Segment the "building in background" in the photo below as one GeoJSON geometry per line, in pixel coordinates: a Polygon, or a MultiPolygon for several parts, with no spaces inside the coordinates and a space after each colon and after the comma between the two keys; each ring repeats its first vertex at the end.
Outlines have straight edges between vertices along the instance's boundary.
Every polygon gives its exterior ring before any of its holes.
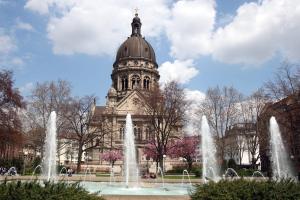
{"type": "Polygon", "coordinates": [[[294,167],[295,171],[300,172],[300,92],[289,96],[275,103],[270,103],[265,106],[263,111],[258,120],[259,132],[260,138],[259,136],[261,163],[261,170],[267,172],[271,172],[270,146],[269,143],[270,139],[269,132],[269,122],[271,117],[274,116],[276,119],[280,129],[283,142],[286,148],[294,167]]]}
{"type": "MultiPolygon", "coordinates": [[[[135,137],[137,160],[141,168],[142,168],[149,164],[147,159],[143,152],[145,144],[153,138],[153,134],[151,132],[151,127],[149,115],[146,111],[148,105],[145,96],[153,89],[157,86],[160,77],[157,64],[154,50],[149,42],[141,35],[141,28],[142,24],[138,14],[136,14],[131,24],[132,28],[132,34],[118,49],[111,76],[112,84],[107,95],[107,101],[105,106],[94,106],[93,113],[93,124],[102,123],[105,119],[109,125],[110,123],[110,129],[109,134],[106,135],[103,141],[94,141],[99,145],[86,153],[89,165],[105,165],[109,164],[101,159],[101,155],[104,151],[112,149],[122,149],[125,130],[126,113],[130,113],[132,117],[133,127],[135,137]],[[104,145],[107,149],[103,148],[104,145]]],[[[119,161],[114,165],[121,167],[123,161],[119,161]]],[[[169,164],[172,160],[167,158],[168,162],[165,167],[172,167],[169,164]]]]}

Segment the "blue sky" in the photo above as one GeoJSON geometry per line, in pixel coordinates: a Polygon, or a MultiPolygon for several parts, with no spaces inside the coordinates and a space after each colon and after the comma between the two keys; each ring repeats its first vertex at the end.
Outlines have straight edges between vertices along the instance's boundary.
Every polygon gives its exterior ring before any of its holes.
{"type": "Polygon", "coordinates": [[[300,0],[261,0],[257,1],[235,0],[181,0],[177,1],[167,0],[112,0],[108,1],[94,0],[85,1],[77,0],[0,0],[0,69],[10,69],[14,71],[16,85],[25,97],[30,94],[30,90],[36,82],[64,79],[71,83],[74,95],[84,95],[95,94],[98,98],[98,104],[104,104],[106,94],[111,84],[110,76],[117,48],[130,34],[131,29],[130,25],[134,12],[134,7],[139,7],[139,15],[143,23],[142,33],[155,49],[161,75],[162,82],[175,79],[182,83],[184,87],[188,89],[189,94],[201,96],[209,87],[231,85],[247,95],[256,90],[266,81],[270,79],[282,60],[287,59],[298,63],[300,56],[300,0]]]}

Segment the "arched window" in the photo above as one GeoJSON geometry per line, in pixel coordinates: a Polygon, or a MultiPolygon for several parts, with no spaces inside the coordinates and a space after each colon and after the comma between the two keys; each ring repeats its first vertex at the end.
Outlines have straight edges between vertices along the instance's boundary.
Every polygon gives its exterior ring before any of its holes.
{"type": "Polygon", "coordinates": [[[150,80],[150,79],[147,75],[145,78],[144,76],[143,87],[143,88],[149,90],[150,80]]]}
{"type": "Polygon", "coordinates": [[[137,75],[133,75],[131,80],[132,82],[132,89],[136,88],[137,87],[138,89],[140,82],[140,77],[137,75]]]}
{"type": "Polygon", "coordinates": [[[150,131],[148,126],[145,131],[146,136],[146,140],[150,140],[151,139],[150,136],[150,131]]]}
{"type": "Polygon", "coordinates": [[[138,136],[137,134],[138,138],[137,139],[141,141],[143,139],[142,136],[142,132],[140,127],[139,129],[138,127],[137,132],[138,136]]]}
{"type": "Polygon", "coordinates": [[[134,130],[134,136],[136,139],[137,135],[137,127],[135,125],[134,130]]]}
{"type": "Polygon", "coordinates": [[[122,140],[124,139],[124,127],[122,127],[124,126],[120,127],[119,132],[119,139],[122,140]]]}
{"type": "Polygon", "coordinates": [[[128,80],[127,76],[123,76],[121,79],[121,89],[123,90],[127,90],[128,88],[128,80]]]}

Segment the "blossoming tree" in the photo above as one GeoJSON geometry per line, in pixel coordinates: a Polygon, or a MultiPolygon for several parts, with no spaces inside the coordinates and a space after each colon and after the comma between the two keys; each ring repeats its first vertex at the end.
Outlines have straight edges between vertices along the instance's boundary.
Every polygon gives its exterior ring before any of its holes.
{"type": "Polygon", "coordinates": [[[113,167],[115,163],[117,160],[121,160],[123,156],[122,155],[121,151],[117,150],[109,150],[111,151],[104,152],[102,155],[102,159],[110,163],[112,167],[113,167]]]}

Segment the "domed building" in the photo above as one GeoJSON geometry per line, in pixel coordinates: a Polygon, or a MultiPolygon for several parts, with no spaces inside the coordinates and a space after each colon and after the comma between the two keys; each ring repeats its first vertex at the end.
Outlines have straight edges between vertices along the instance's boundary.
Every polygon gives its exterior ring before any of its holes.
{"type": "MultiPolygon", "coordinates": [[[[107,99],[106,106],[95,106],[93,112],[94,123],[101,122],[99,121],[105,119],[109,125],[109,132],[103,141],[97,141],[99,148],[93,148],[88,154],[89,161],[89,166],[93,165],[110,166],[105,161],[101,160],[101,154],[104,150],[101,144],[105,144],[106,147],[114,149],[122,149],[125,127],[125,122],[127,113],[130,113],[132,117],[136,146],[137,160],[140,167],[145,167],[148,162],[143,153],[144,145],[151,139],[150,126],[151,128],[149,116],[145,109],[146,109],[147,103],[145,97],[149,91],[155,87],[158,82],[160,77],[154,49],[148,41],[142,36],[141,31],[142,23],[137,13],[131,22],[132,32],[130,37],[129,37],[122,43],[118,49],[111,76],[112,84],[107,94],[107,99]]],[[[118,161],[115,166],[121,171],[122,161],[118,161]]]]}

